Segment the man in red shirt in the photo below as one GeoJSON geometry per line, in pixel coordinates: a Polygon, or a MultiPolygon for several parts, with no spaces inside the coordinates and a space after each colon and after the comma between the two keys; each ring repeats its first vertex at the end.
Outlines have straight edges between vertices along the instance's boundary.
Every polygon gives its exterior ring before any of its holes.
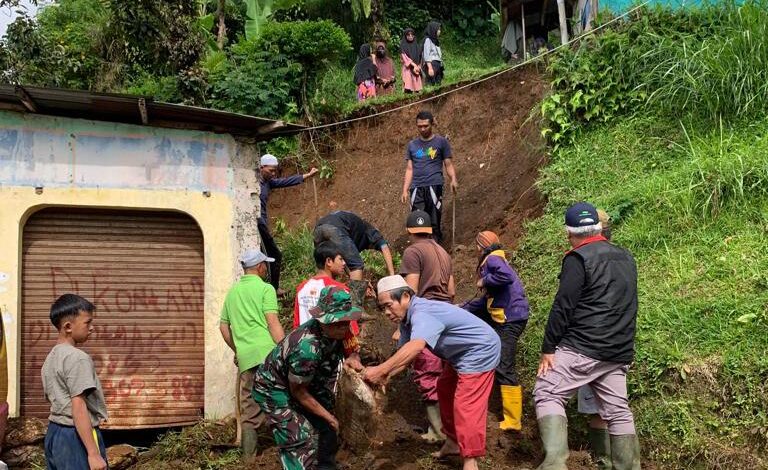
{"type": "MultiPolygon", "coordinates": [[[[317,268],[317,273],[312,277],[300,283],[297,288],[294,306],[294,317],[293,326],[296,328],[312,318],[309,310],[316,306],[320,297],[320,293],[324,287],[335,286],[349,292],[348,286],[337,280],[345,271],[346,264],[338,247],[333,242],[325,241],[315,247],[313,255],[317,268]]],[[[355,364],[359,364],[359,343],[357,339],[359,332],[359,327],[356,321],[352,321],[350,325],[350,332],[344,340],[345,351],[350,361],[355,364]]]]}

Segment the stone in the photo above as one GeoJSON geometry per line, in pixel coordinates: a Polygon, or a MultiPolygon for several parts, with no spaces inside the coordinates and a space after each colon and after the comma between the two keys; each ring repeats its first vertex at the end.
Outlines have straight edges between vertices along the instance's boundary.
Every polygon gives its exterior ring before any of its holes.
{"type": "Polygon", "coordinates": [[[123,470],[128,468],[137,462],[138,458],[138,450],[130,445],[124,444],[120,444],[109,447],[106,451],[107,455],[108,467],[112,470],[123,470]]]}
{"type": "Polygon", "coordinates": [[[44,451],[42,446],[34,445],[24,445],[5,450],[0,458],[11,468],[26,468],[33,467],[33,464],[39,467],[45,465],[44,451]]]}
{"type": "Polygon", "coordinates": [[[9,419],[7,427],[4,448],[9,449],[17,447],[37,444],[43,442],[47,429],[47,421],[37,418],[17,418],[15,419],[9,419]]]}
{"type": "Polygon", "coordinates": [[[385,406],[385,395],[380,389],[373,389],[363,381],[361,374],[345,366],[339,378],[338,387],[339,392],[335,412],[340,425],[340,438],[354,452],[362,452],[367,451],[377,443],[379,423],[382,417],[382,412],[385,406]]]}

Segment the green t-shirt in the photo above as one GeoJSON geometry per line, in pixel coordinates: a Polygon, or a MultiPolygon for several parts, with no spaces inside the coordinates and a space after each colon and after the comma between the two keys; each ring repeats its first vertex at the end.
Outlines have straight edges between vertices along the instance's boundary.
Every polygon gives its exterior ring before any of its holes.
{"type": "Polygon", "coordinates": [[[264,359],[276,345],[270,334],[266,318],[267,313],[278,313],[278,304],[275,288],[256,275],[246,274],[228,292],[220,318],[220,322],[230,324],[240,372],[248,370],[262,363],[264,359]]]}

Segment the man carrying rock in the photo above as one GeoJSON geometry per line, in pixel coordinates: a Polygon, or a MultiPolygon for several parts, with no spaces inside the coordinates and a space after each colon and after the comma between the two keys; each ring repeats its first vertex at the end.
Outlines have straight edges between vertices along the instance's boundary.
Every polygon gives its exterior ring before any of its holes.
{"type": "MultiPolygon", "coordinates": [[[[400,273],[417,296],[422,298],[451,303],[455,295],[455,289],[451,258],[445,250],[432,239],[433,230],[428,213],[416,209],[408,215],[406,226],[411,244],[403,252],[400,273]]],[[[437,382],[442,372],[442,360],[425,347],[412,363],[412,378],[425,402],[429,428],[422,438],[433,443],[445,439],[441,431],[442,427],[437,392],[437,382]]]]}
{"type": "Polygon", "coordinates": [[[433,132],[432,128],[434,121],[433,115],[427,111],[422,111],[417,114],[416,121],[419,136],[408,143],[405,156],[406,162],[406,167],[401,198],[402,204],[408,202],[412,210],[421,210],[427,212],[430,216],[433,233],[433,237],[438,243],[442,243],[441,218],[444,179],[443,174],[443,166],[450,179],[451,190],[455,193],[458,187],[456,172],[453,163],[451,146],[446,138],[433,132]]]}
{"type": "MultiPolygon", "coordinates": [[[[350,294],[337,286],[322,288],[317,306],[310,310],[313,319],[306,322],[292,332],[276,346],[255,373],[252,396],[265,412],[277,446],[283,468],[287,470],[327,470],[336,469],[337,434],[340,423],[332,413],[335,405],[335,385],[338,379],[340,362],[345,358],[343,341],[350,329],[351,322],[359,320],[363,310],[352,304],[350,294]]],[[[360,369],[360,365],[347,362],[349,366],[360,369]]]]}
{"type": "Polygon", "coordinates": [[[384,277],[378,283],[378,303],[390,320],[400,325],[399,351],[382,364],[364,369],[364,379],[370,383],[383,384],[391,377],[404,370],[424,349],[428,348],[444,361],[443,370],[437,384],[438,398],[446,442],[433,457],[440,458],[450,455],[460,455],[463,460],[463,470],[478,470],[477,458],[485,455],[486,423],[489,397],[494,379],[494,371],[500,361],[500,339],[491,327],[478,318],[449,303],[419,298],[400,275],[384,277]]]}
{"type": "Polygon", "coordinates": [[[270,154],[266,154],[261,157],[260,162],[259,180],[260,184],[260,216],[258,220],[258,229],[262,242],[263,249],[267,255],[274,259],[270,263],[270,273],[269,280],[280,297],[286,293],[279,287],[282,254],[271,234],[268,223],[267,210],[268,199],[271,190],[298,185],[317,174],[318,169],[313,167],[308,173],[294,175],[283,178],[276,178],[279,163],[277,158],[270,154]]]}
{"type": "Polygon", "coordinates": [[[560,275],[560,286],[552,307],[546,329],[534,395],[539,428],[545,451],[545,459],[538,470],[565,470],[568,453],[565,405],[581,386],[589,384],[597,399],[598,413],[608,424],[612,470],[640,470],[640,452],[632,413],[628,405],[626,374],[633,357],[637,307],[637,267],[629,252],[610,243],[601,233],[602,228],[596,209],[588,203],[579,203],[570,207],[565,213],[565,224],[572,250],[565,255],[560,275]]]}

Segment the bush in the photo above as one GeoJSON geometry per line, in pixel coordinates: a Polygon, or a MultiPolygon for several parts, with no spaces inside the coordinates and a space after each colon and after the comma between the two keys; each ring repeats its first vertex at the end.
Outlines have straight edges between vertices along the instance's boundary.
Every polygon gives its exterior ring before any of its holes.
{"type": "Polygon", "coordinates": [[[289,60],[300,64],[305,75],[312,78],[316,77],[316,74],[327,66],[328,62],[335,60],[351,50],[351,42],[348,34],[340,27],[328,20],[314,21],[279,22],[267,23],[264,27],[262,34],[257,41],[262,50],[283,55],[289,60]]]}
{"type": "Polygon", "coordinates": [[[210,104],[215,108],[246,114],[256,115],[270,118],[295,117],[298,109],[295,90],[299,88],[301,73],[301,66],[279,52],[264,51],[261,43],[242,40],[231,48],[229,58],[226,62],[213,60],[209,61],[208,80],[211,84],[210,97],[210,104]]]}

